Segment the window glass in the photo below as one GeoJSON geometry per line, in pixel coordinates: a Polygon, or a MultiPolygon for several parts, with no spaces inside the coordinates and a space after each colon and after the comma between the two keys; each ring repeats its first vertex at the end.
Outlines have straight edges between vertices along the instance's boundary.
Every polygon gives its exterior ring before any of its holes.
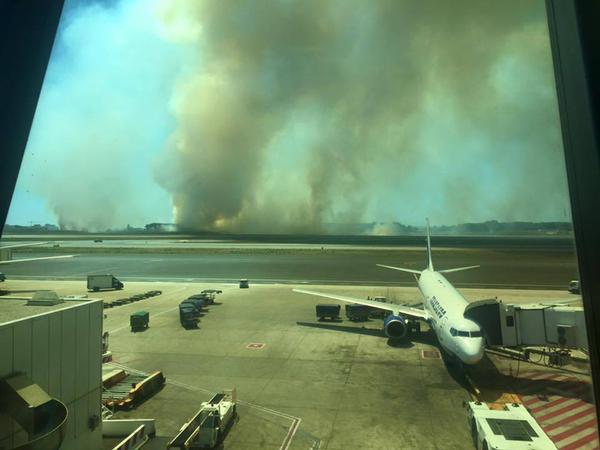
{"type": "MultiPolygon", "coordinates": [[[[177,0],[66,0],[0,247],[0,293],[11,293],[12,301],[0,301],[0,326],[96,299],[104,310],[54,319],[48,327],[32,321],[30,339],[0,340],[0,355],[19,355],[20,367],[40,386],[70,386],[85,349],[93,350],[102,333],[105,365],[91,364],[85,378],[99,383],[76,397],[96,409],[84,415],[69,405],[70,429],[92,417],[154,418],[160,442],[169,442],[209,399],[238,400],[237,419],[225,428],[223,447],[272,448],[389,448],[400,430],[411,429],[404,448],[471,448],[469,419],[484,423],[483,412],[474,413],[472,391],[486,404],[504,404],[506,398],[530,408],[531,420],[545,430],[558,448],[581,445],[598,448],[585,333],[584,322],[544,1],[462,2],[398,0],[274,0],[267,2],[177,0]],[[165,390],[144,387],[145,401],[124,412],[107,400],[160,370],[167,379],[165,390]],[[101,379],[120,380],[98,405],[101,379]],[[378,423],[377,434],[351,425],[378,423]],[[102,318],[88,334],[87,318],[102,318]],[[472,386],[465,382],[460,367],[466,367],[472,386]],[[423,408],[422,398],[430,399],[435,408],[423,408]]],[[[90,442],[103,434],[90,430],[70,434],[64,448],[103,448],[90,442]]],[[[0,428],[0,448],[24,444],[0,428]]],[[[209,429],[223,418],[209,415],[209,429]]]]}

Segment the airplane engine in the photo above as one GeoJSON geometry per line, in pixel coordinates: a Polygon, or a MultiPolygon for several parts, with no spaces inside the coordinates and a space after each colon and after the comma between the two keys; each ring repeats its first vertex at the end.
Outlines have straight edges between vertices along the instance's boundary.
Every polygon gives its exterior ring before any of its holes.
{"type": "Polygon", "coordinates": [[[384,327],[383,329],[386,335],[390,338],[400,339],[408,337],[410,330],[410,325],[404,317],[400,316],[388,315],[384,320],[384,327]]]}

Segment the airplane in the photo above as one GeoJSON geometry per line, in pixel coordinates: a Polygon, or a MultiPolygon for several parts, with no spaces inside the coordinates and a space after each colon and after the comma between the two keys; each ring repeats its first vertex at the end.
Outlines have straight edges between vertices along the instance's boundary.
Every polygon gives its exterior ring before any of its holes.
{"type": "Polygon", "coordinates": [[[421,271],[410,269],[379,264],[377,266],[409,273],[414,275],[423,299],[423,309],[413,307],[361,299],[345,296],[299,289],[292,289],[296,292],[324,297],[346,302],[366,305],[374,308],[392,311],[384,320],[383,331],[389,338],[402,339],[407,339],[416,321],[425,321],[435,333],[442,348],[448,353],[464,364],[471,365],[477,364],[483,357],[485,345],[481,327],[475,322],[464,317],[465,308],[469,303],[452,285],[442,274],[456,272],[480,267],[479,265],[440,270],[435,270],[432,261],[429,221],[427,219],[427,245],[428,267],[421,271]]]}
{"type": "MultiPolygon", "coordinates": [[[[33,261],[56,259],[66,258],[70,258],[76,255],[63,255],[43,257],[31,258],[18,259],[14,260],[12,258],[12,249],[14,248],[35,246],[47,244],[50,242],[37,242],[35,243],[17,244],[8,246],[0,247],[0,264],[10,264],[33,261]]],[[[6,277],[3,273],[0,272],[0,281],[4,281],[6,277]]]]}

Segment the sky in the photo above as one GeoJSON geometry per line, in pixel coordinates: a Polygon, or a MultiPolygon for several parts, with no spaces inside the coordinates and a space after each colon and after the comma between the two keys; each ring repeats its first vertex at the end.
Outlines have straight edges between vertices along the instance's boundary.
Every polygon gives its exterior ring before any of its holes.
{"type": "MultiPolygon", "coordinates": [[[[7,224],[54,223],[64,228],[97,231],[156,222],[175,222],[188,229],[252,233],[324,232],[324,223],[401,223],[421,226],[426,216],[439,225],[490,220],[511,221],[570,221],[570,210],[550,49],[543,1],[494,1],[330,0],[215,1],[190,0],[67,0],[31,130],[7,224]]],[[[386,233],[379,225],[372,233],[386,233]]]]}

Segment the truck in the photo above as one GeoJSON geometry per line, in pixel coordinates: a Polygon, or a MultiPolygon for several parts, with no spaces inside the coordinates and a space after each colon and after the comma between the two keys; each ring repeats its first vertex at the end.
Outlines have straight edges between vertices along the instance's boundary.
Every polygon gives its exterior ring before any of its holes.
{"type": "Polygon", "coordinates": [[[240,279],[239,284],[239,288],[249,288],[249,280],[247,279],[240,279]]]}
{"type": "Polygon", "coordinates": [[[322,320],[328,318],[332,320],[336,320],[340,318],[339,316],[341,308],[339,304],[316,304],[316,315],[319,320],[322,320]]]}
{"type": "Polygon", "coordinates": [[[214,448],[222,442],[226,432],[232,424],[237,415],[236,408],[236,388],[215,394],[209,401],[201,403],[201,408],[192,418],[181,427],[179,432],[167,445],[167,449],[178,449],[182,450],[193,449],[201,449],[214,448]]]}
{"type": "Polygon", "coordinates": [[[110,274],[106,274],[104,275],[88,275],[87,280],[87,287],[88,291],[92,291],[96,292],[102,289],[113,289],[118,290],[123,289],[124,286],[122,282],[112,275],[110,274]]]}
{"type": "Polygon", "coordinates": [[[558,449],[524,406],[518,403],[507,403],[498,408],[491,408],[485,403],[477,401],[465,402],[467,417],[474,445],[477,450],[518,450],[522,449],[551,450],[558,449]]]}
{"type": "Polygon", "coordinates": [[[138,311],[130,315],[130,323],[131,331],[134,332],[144,330],[149,327],[149,313],[146,311],[138,311]]]}
{"type": "Polygon", "coordinates": [[[568,287],[568,292],[569,292],[573,294],[579,294],[581,293],[579,280],[571,280],[568,287]]]}
{"type": "Polygon", "coordinates": [[[345,304],[345,313],[347,318],[352,321],[364,321],[368,320],[371,308],[369,306],[357,304],[345,304]]]}
{"type": "Polygon", "coordinates": [[[179,306],[179,312],[180,322],[183,327],[187,329],[197,327],[199,320],[200,313],[193,303],[183,301],[179,306]]]}

